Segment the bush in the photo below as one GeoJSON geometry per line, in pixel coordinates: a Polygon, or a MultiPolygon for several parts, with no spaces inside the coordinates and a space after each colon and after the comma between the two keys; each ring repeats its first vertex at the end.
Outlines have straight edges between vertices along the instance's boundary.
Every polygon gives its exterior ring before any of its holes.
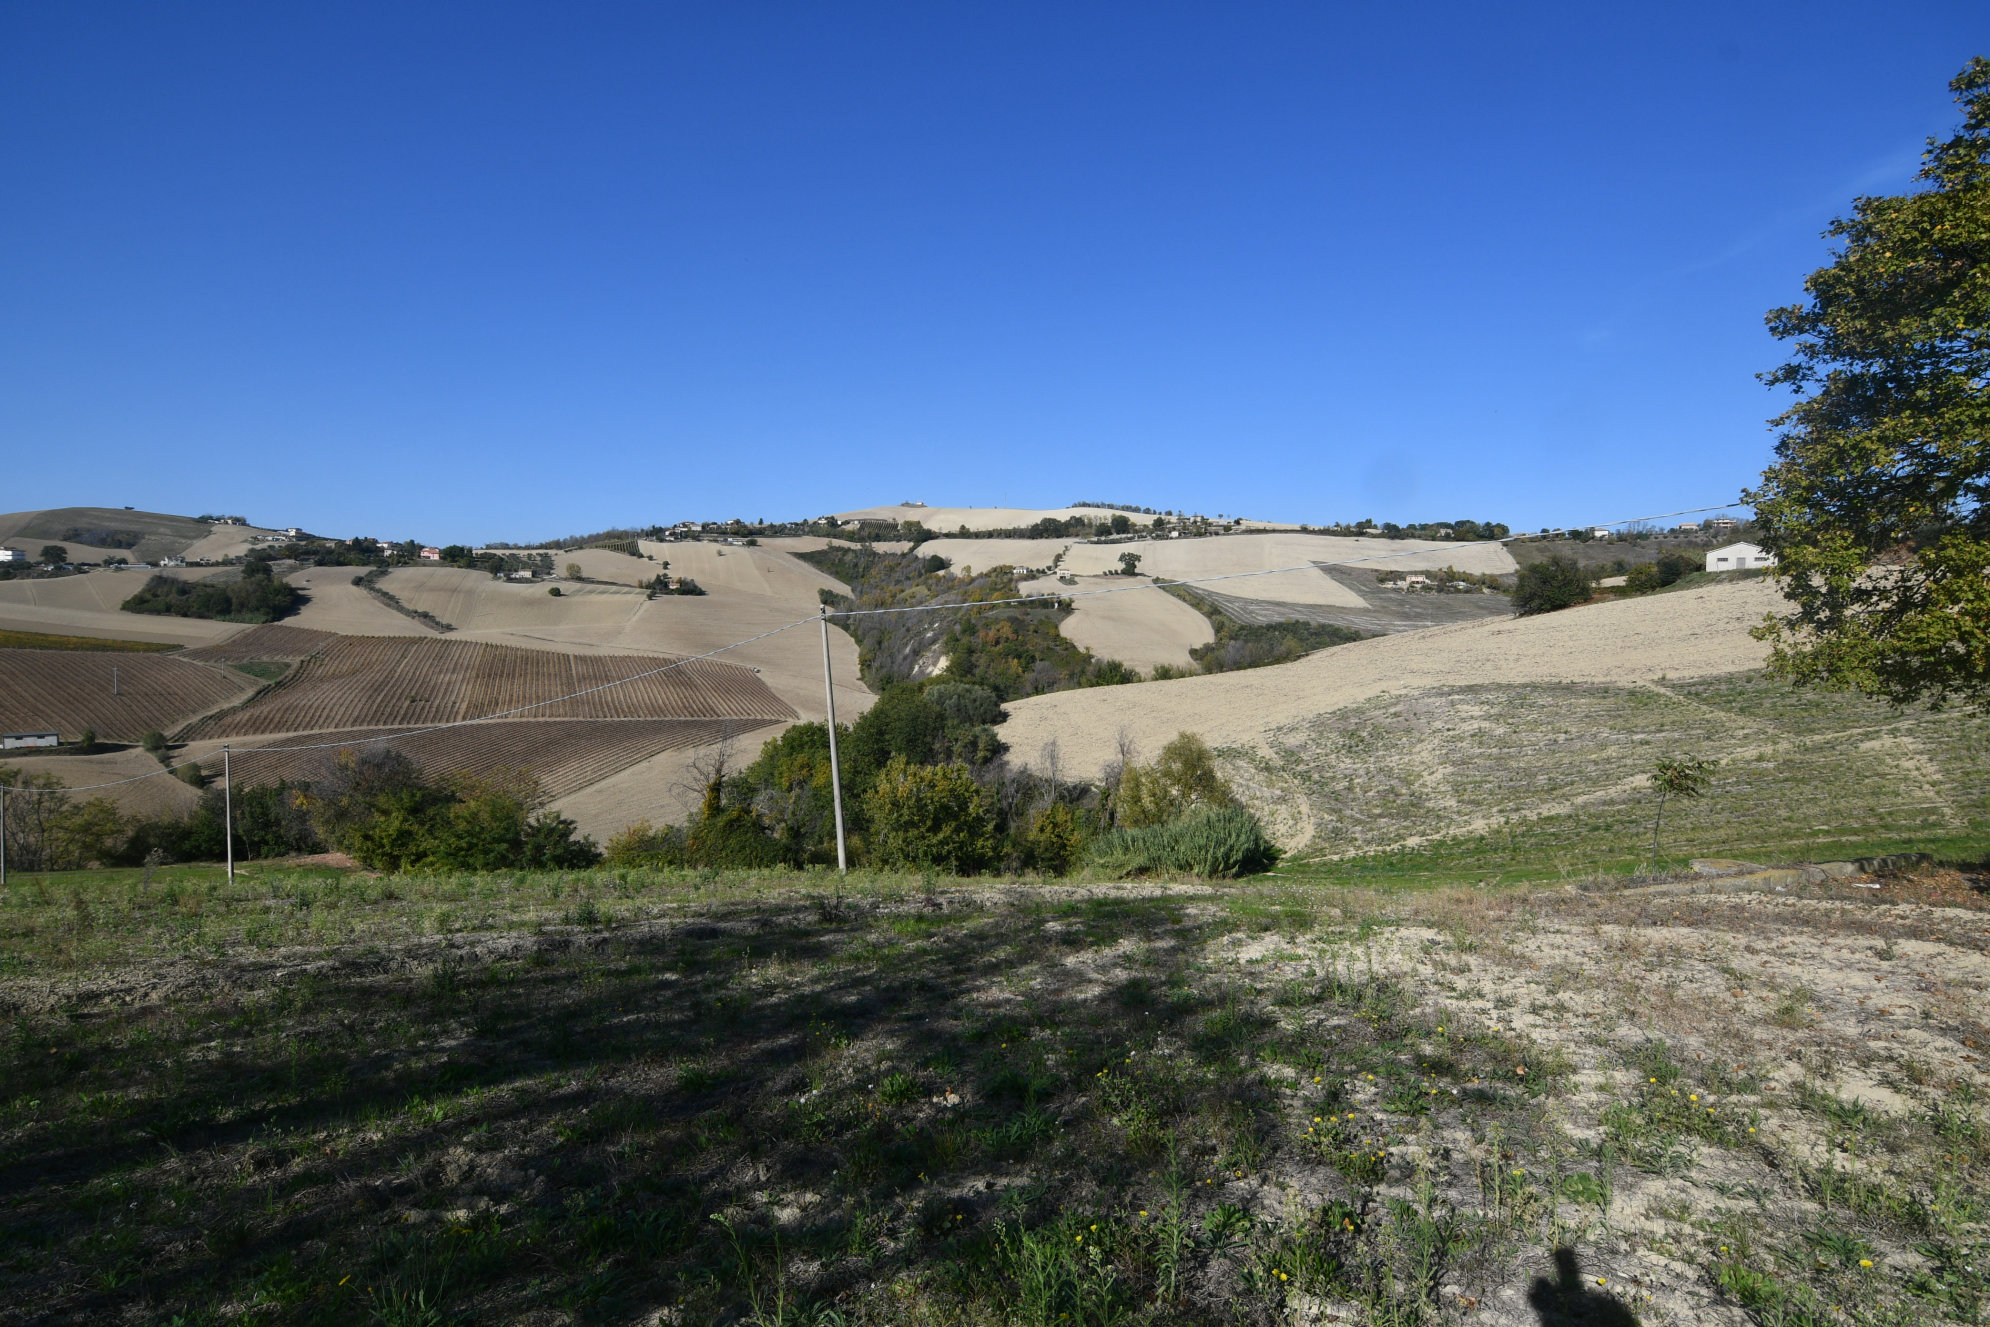
{"type": "Polygon", "coordinates": [[[1588,579],[1574,559],[1562,554],[1556,554],[1543,561],[1528,564],[1520,569],[1512,600],[1515,616],[1523,616],[1551,612],[1585,603],[1592,595],[1588,579]]]}
{"type": "Polygon", "coordinates": [[[1673,585],[1684,577],[1702,569],[1703,560],[1679,553],[1666,553],[1653,562],[1639,564],[1627,574],[1626,589],[1633,593],[1646,593],[1673,585]]]}
{"type": "Polygon", "coordinates": [[[1022,838],[1023,857],[1026,866],[1053,875],[1064,875],[1082,858],[1088,837],[1087,826],[1080,813],[1069,804],[1061,801],[1052,803],[1037,814],[1022,838]]]}
{"type": "Polygon", "coordinates": [[[877,865],[943,871],[953,874],[969,874],[983,867],[993,855],[995,840],[992,810],[984,793],[964,766],[916,766],[901,756],[891,759],[865,800],[873,859],[877,865]]]}
{"type": "Polygon", "coordinates": [[[1282,855],[1254,815],[1239,806],[1202,807],[1166,824],[1110,831],[1094,842],[1087,860],[1092,869],[1117,877],[1156,873],[1176,873],[1208,878],[1232,878],[1269,870],[1282,855]]]}
{"type": "Polygon", "coordinates": [[[1220,807],[1236,805],[1233,793],[1216,768],[1214,753],[1200,737],[1183,731],[1167,745],[1153,765],[1128,767],[1123,773],[1110,801],[1115,826],[1130,829],[1165,824],[1198,807],[1220,807]]]}
{"type": "Polygon", "coordinates": [[[614,867],[658,869],[677,868],[686,865],[685,831],[680,827],[667,825],[659,829],[646,819],[628,826],[610,838],[605,851],[606,862],[614,867]]]}

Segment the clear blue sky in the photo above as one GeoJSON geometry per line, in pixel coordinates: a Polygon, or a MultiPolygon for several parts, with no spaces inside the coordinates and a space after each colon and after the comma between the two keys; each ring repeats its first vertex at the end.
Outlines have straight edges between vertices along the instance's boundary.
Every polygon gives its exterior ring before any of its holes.
{"type": "Polygon", "coordinates": [[[783,518],[887,501],[1055,506],[1078,497],[1297,520],[1494,518],[1528,527],[1729,500],[1762,468],[1777,400],[1752,378],[1780,357],[1760,320],[1827,257],[1817,232],[1857,194],[1906,187],[1924,140],[1956,122],[1945,82],[1990,43],[1990,8],[1977,0],[1886,4],[1533,5],[67,4],[0,7],[0,510],[102,503],[433,540],[522,539],[690,516],[783,518]]]}

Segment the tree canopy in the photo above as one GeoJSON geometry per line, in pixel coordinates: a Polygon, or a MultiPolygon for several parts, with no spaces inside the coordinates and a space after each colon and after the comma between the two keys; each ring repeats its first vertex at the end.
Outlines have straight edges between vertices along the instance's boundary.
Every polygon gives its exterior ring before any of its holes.
{"type": "Polygon", "coordinates": [[[1990,702],[1990,452],[1990,84],[1990,61],[1978,56],[1950,84],[1963,113],[1962,127],[1947,140],[1930,140],[1914,192],[1861,199],[1824,233],[1840,244],[1833,262],[1806,278],[1807,302],[1769,312],[1769,330],[1792,345],[1791,359],[1762,378],[1801,397],[1771,424],[1780,430],[1777,458],[1749,499],[1792,608],[1764,623],[1756,635],[1772,643],[1771,670],[1794,681],[1852,688],[1899,703],[1990,702]]]}

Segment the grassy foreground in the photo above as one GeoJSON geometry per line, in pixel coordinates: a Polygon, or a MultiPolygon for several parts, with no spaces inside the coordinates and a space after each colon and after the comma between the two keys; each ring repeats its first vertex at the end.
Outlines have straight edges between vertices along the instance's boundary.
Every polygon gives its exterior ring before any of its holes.
{"type": "Polygon", "coordinates": [[[1974,877],[1958,873],[1774,895],[1656,896],[1605,890],[1369,892],[1281,882],[1125,886],[631,873],[404,878],[260,868],[227,885],[209,868],[16,879],[1,899],[0,1322],[307,1323],[1907,1323],[1981,1321],[1986,1289],[1986,911],[1974,877]]]}

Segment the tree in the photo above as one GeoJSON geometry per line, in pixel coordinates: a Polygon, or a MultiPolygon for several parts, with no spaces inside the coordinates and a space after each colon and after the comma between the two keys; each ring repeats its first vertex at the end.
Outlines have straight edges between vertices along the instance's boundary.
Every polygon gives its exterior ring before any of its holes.
{"type": "Polygon", "coordinates": [[[1659,855],[1663,810],[1668,797],[1694,801],[1702,795],[1713,763],[1709,761],[1672,758],[1657,760],[1650,778],[1651,785],[1658,794],[1651,861],[1655,870],[1659,855]]]}
{"type": "Polygon", "coordinates": [[[1515,616],[1533,615],[1562,609],[1586,602],[1591,597],[1591,589],[1587,578],[1575,560],[1563,554],[1554,554],[1543,561],[1530,563],[1520,569],[1512,599],[1515,616]]]}
{"type": "Polygon", "coordinates": [[[68,561],[68,551],[64,546],[55,544],[43,546],[40,552],[38,560],[51,566],[60,565],[68,561]]]}
{"type": "Polygon", "coordinates": [[[864,802],[871,833],[871,853],[878,866],[908,867],[965,875],[981,868],[993,856],[995,841],[993,814],[987,797],[964,766],[917,766],[895,755],[883,770],[864,802]]]}
{"type": "Polygon", "coordinates": [[[1122,575],[1131,576],[1136,575],[1141,558],[1140,554],[1129,552],[1123,552],[1118,557],[1122,575]]]}
{"type": "Polygon", "coordinates": [[[1837,219],[1824,234],[1841,243],[1833,262],[1805,279],[1808,302],[1770,311],[1768,330],[1793,344],[1791,360],[1761,378],[1802,398],[1770,423],[1780,429],[1776,461],[1746,498],[1755,508],[1760,544],[1778,557],[1775,573],[1793,610],[1768,619],[1755,634],[1772,644],[1770,670],[1796,683],[1850,688],[1899,703],[1990,703],[1990,62],[1979,56],[1950,85],[1964,114],[1961,129],[1946,141],[1930,140],[1914,193],[1855,199],[1851,217],[1837,219]]]}
{"type": "Polygon", "coordinates": [[[1132,523],[1130,517],[1123,513],[1115,513],[1109,520],[1109,529],[1114,534],[1126,534],[1132,529],[1132,523]]]}

